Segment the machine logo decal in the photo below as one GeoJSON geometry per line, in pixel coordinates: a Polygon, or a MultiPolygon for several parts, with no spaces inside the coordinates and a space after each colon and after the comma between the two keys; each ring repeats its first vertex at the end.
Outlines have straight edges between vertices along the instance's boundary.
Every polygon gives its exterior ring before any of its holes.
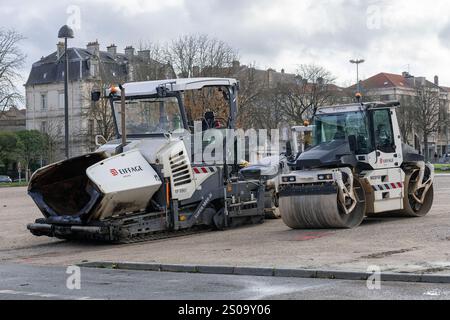
{"type": "Polygon", "coordinates": [[[110,169],[111,174],[114,176],[123,175],[139,172],[144,171],[142,167],[140,166],[135,166],[137,167],[132,167],[120,169],[110,169]]]}
{"type": "Polygon", "coordinates": [[[394,162],[394,159],[380,159],[380,162],[381,164],[392,163],[394,162]]]}

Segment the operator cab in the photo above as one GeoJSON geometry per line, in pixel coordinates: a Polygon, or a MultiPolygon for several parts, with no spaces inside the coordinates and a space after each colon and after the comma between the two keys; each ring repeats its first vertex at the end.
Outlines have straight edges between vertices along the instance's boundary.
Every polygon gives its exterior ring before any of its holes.
{"type": "Polygon", "coordinates": [[[340,157],[346,154],[346,161],[350,161],[352,155],[354,159],[350,164],[359,166],[363,169],[379,169],[391,167],[399,167],[402,162],[400,148],[401,144],[399,128],[392,126],[396,121],[396,116],[394,109],[400,104],[397,102],[389,102],[385,103],[377,103],[357,104],[319,108],[314,118],[313,135],[314,139],[313,146],[306,155],[300,155],[297,161],[297,165],[303,168],[310,167],[317,167],[346,165],[346,163],[340,163],[340,157]]]}
{"type": "MultiPolygon", "coordinates": [[[[185,92],[193,92],[213,88],[217,89],[222,92],[226,102],[218,105],[227,107],[225,112],[228,116],[228,121],[224,121],[216,116],[215,112],[207,110],[200,119],[203,130],[224,127],[233,127],[236,119],[237,109],[236,101],[238,86],[236,79],[216,78],[190,78],[186,79],[163,80],[129,83],[122,85],[125,91],[126,129],[126,135],[131,138],[144,136],[173,134],[185,130],[192,133],[193,127],[188,125],[193,121],[188,121],[188,113],[186,109],[201,109],[206,107],[199,105],[194,105],[186,100],[193,100],[185,97],[185,92]]],[[[121,94],[119,88],[113,87],[107,92],[110,98],[117,138],[122,137],[121,126],[121,94]]]]}
{"type": "Polygon", "coordinates": [[[194,134],[200,133],[204,138],[202,142],[203,150],[209,145],[215,143],[214,135],[218,129],[234,128],[237,115],[237,105],[238,83],[236,79],[218,78],[191,78],[187,79],[162,80],[128,83],[123,85],[125,97],[125,133],[122,132],[122,100],[120,88],[113,87],[106,93],[110,100],[116,136],[116,139],[97,149],[102,151],[114,148],[132,149],[138,144],[149,162],[155,161],[150,154],[161,147],[170,139],[177,138],[183,141],[188,152],[192,156],[196,153],[194,134]],[[127,143],[121,140],[125,134],[127,143]],[[215,99],[204,99],[212,95],[215,99]],[[213,133],[207,135],[207,131],[213,133]],[[192,120],[196,120],[195,124],[192,120]]]}

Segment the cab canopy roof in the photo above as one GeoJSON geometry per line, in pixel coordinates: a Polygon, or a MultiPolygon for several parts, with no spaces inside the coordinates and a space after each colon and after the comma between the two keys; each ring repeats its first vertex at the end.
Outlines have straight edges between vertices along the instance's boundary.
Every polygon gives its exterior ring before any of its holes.
{"type": "Polygon", "coordinates": [[[185,78],[181,79],[171,79],[150,81],[138,82],[132,82],[124,84],[125,94],[128,97],[146,96],[157,95],[157,89],[162,87],[166,88],[167,92],[172,92],[192,90],[197,90],[211,86],[232,86],[237,84],[237,80],[229,78],[185,78]]]}
{"type": "Polygon", "coordinates": [[[335,113],[352,112],[369,110],[374,109],[378,109],[395,108],[400,106],[400,103],[397,101],[389,101],[385,102],[377,102],[357,103],[342,105],[327,106],[319,107],[316,113],[319,114],[330,114],[335,113]]]}

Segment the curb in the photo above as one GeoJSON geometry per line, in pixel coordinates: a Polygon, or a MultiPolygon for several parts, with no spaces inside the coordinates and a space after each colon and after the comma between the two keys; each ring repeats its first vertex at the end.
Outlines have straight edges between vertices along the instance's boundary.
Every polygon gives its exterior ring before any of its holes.
{"type": "MultiPolygon", "coordinates": [[[[178,265],[151,263],[111,262],[90,262],[78,264],[79,267],[142,271],[154,271],[165,272],[188,273],[211,274],[247,276],[284,277],[304,278],[367,281],[373,274],[365,272],[351,271],[323,270],[276,268],[250,267],[214,266],[178,265]]],[[[427,283],[450,283],[450,275],[406,273],[381,272],[381,281],[398,282],[427,283]]]]}

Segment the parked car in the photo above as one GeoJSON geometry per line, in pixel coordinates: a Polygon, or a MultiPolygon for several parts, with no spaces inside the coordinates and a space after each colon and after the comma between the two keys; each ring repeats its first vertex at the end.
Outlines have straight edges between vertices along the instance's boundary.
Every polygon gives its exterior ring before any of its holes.
{"type": "Polygon", "coordinates": [[[450,163],[450,154],[445,154],[439,161],[439,163],[443,164],[447,164],[450,163]]]}
{"type": "Polygon", "coordinates": [[[12,183],[12,179],[8,176],[0,175],[0,183],[12,183]]]}

